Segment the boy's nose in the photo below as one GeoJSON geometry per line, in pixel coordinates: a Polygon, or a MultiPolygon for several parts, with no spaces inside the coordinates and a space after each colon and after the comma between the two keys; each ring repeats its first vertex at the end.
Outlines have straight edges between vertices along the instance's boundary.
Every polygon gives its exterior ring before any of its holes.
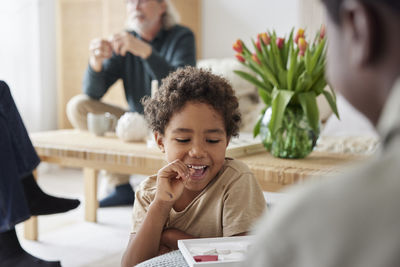
{"type": "Polygon", "coordinates": [[[198,144],[194,144],[191,148],[189,152],[189,156],[193,158],[201,158],[205,157],[205,151],[202,146],[203,145],[198,144]]]}

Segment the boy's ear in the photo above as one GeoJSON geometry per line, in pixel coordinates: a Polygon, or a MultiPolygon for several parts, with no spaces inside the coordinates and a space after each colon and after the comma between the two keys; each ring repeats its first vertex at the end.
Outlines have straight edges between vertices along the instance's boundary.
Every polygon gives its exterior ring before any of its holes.
{"type": "Polygon", "coordinates": [[[228,136],[227,139],[226,147],[229,145],[231,138],[232,137],[228,136]]]}
{"type": "Polygon", "coordinates": [[[161,151],[162,152],[164,153],[165,152],[164,143],[164,136],[160,133],[156,131],[155,133],[154,131],[154,135],[155,141],[157,145],[161,151]]]}

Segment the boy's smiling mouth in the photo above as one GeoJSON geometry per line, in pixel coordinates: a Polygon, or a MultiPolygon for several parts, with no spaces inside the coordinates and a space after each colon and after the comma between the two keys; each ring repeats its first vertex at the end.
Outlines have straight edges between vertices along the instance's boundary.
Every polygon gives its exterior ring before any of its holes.
{"type": "Polygon", "coordinates": [[[208,166],[206,165],[195,165],[187,164],[187,167],[192,170],[191,171],[190,178],[194,180],[200,180],[204,178],[205,176],[206,171],[208,168],[208,166]]]}

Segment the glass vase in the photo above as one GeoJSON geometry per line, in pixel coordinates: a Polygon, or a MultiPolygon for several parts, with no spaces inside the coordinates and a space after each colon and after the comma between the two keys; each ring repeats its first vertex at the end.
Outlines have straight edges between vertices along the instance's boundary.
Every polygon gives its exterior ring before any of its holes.
{"type": "Polygon", "coordinates": [[[264,113],[260,128],[260,136],[264,146],[273,156],[281,158],[303,158],[310,154],[315,146],[319,135],[319,130],[316,132],[312,130],[304,113],[301,107],[287,107],[284,114],[281,126],[273,136],[268,127],[271,117],[272,109],[268,108],[264,113]]]}

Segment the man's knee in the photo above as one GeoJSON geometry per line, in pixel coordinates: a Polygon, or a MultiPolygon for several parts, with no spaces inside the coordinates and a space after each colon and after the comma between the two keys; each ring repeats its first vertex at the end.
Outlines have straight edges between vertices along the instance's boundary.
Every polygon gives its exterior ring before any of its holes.
{"type": "Polygon", "coordinates": [[[67,116],[70,122],[73,126],[75,128],[84,129],[88,128],[86,126],[86,117],[89,109],[88,108],[91,102],[96,101],[96,100],[91,99],[89,96],[82,94],[75,96],[71,98],[67,104],[66,110],[67,116]]]}

